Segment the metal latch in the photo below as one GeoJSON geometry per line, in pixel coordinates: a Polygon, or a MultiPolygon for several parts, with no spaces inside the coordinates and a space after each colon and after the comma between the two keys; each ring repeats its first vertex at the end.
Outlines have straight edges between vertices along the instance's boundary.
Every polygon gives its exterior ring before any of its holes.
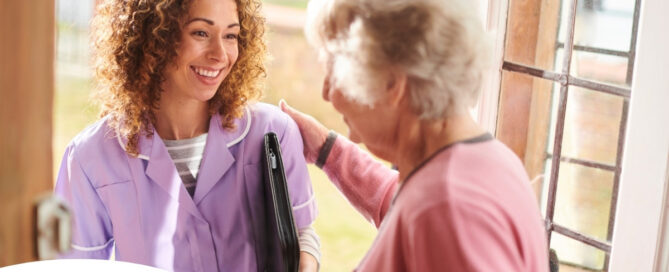
{"type": "Polygon", "coordinates": [[[60,254],[67,252],[71,246],[71,214],[65,202],[57,196],[50,194],[45,196],[39,197],[36,201],[34,208],[35,226],[34,232],[36,244],[36,257],[40,260],[54,259],[60,254]]]}
{"type": "Polygon", "coordinates": [[[270,165],[272,169],[277,169],[278,165],[277,164],[277,159],[275,155],[271,150],[269,154],[270,158],[270,165]]]}

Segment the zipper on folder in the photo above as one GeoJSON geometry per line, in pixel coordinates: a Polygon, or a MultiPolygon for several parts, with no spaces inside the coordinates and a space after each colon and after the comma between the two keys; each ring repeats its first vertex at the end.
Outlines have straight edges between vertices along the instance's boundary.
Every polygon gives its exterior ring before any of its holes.
{"type": "Polygon", "coordinates": [[[273,153],[271,149],[269,152],[270,160],[270,164],[272,169],[277,169],[277,160],[275,155],[274,152],[273,153]]]}

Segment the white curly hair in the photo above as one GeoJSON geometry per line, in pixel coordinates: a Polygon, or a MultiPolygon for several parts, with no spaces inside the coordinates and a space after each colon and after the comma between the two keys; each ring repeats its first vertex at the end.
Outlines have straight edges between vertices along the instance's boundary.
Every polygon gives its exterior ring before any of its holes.
{"type": "Polygon", "coordinates": [[[311,0],[308,7],[305,33],[309,42],[332,61],[331,85],[339,89],[348,98],[359,103],[371,106],[381,97],[391,69],[400,69],[406,73],[412,107],[422,119],[441,119],[456,113],[462,113],[475,104],[479,94],[483,71],[487,66],[490,53],[490,44],[477,12],[475,1],[467,0],[311,0]]]}

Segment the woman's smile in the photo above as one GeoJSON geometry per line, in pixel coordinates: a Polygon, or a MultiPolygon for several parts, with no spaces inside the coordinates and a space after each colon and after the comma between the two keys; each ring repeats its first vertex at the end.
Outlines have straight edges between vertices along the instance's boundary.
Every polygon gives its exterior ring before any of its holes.
{"type": "Polygon", "coordinates": [[[197,79],[202,83],[206,85],[214,85],[216,86],[220,84],[222,79],[221,78],[223,68],[219,69],[209,68],[211,67],[190,66],[191,70],[197,79]]]}

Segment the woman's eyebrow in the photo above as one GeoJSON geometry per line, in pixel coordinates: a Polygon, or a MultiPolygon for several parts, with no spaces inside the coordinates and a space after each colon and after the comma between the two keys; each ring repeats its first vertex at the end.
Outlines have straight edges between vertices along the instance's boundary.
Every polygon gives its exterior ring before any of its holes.
{"type": "Polygon", "coordinates": [[[215,25],[215,23],[211,20],[205,18],[195,17],[197,18],[193,18],[186,22],[184,25],[187,25],[195,21],[203,21],[208,24],[211,25],[215,25]]]}
{"type": "MultiPolygon", "coordinates": [[[[187,25],[193,22],[198,21],[202,21],[210,25],[215,25],[214,21],[213,21],[209,19],[198,17],[194,18],[193,18],[186,22],[184,25],[187,25]]],[[[238,27],[241,25],[238,23],[232,23],[227,26],[227,28],[238,27]]]]}

